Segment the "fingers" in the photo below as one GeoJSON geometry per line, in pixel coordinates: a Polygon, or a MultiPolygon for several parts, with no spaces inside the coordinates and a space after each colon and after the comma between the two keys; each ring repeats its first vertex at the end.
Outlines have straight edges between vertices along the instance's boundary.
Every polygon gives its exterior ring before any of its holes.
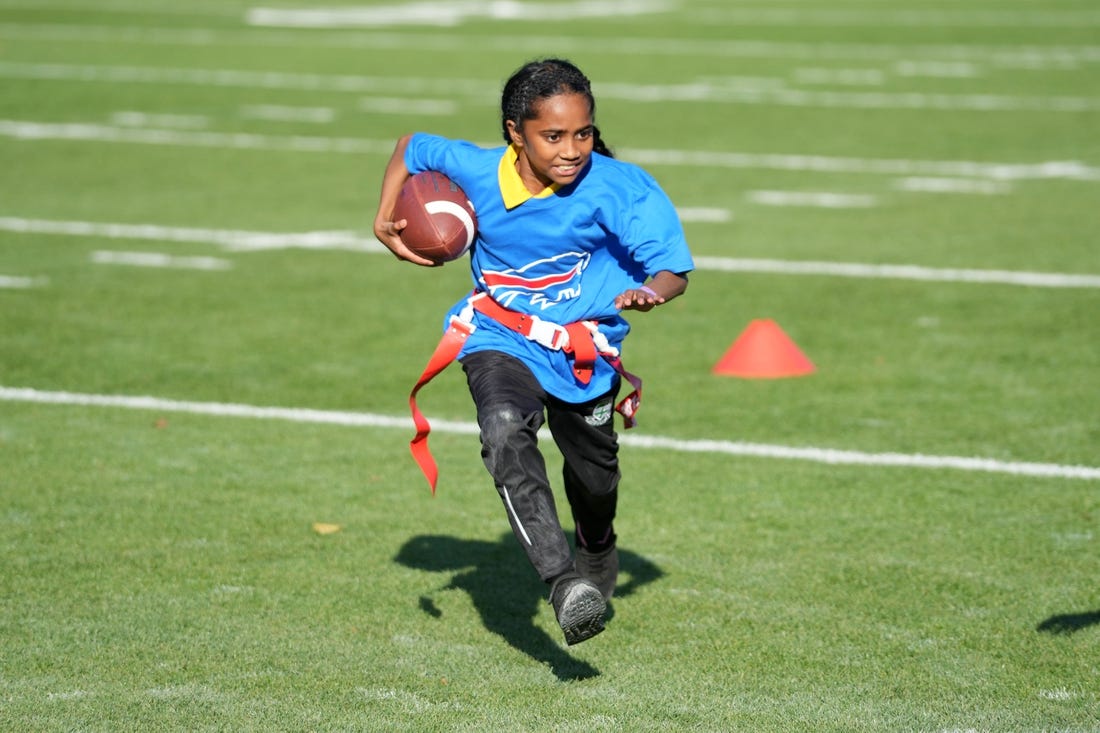
{"type": "Polygon", "coordinates": [[[401,238],[400,233],[407,225],[407,220],[403,220],[378,222],[375,228],[376,238],[390,250],[396,258],[422,266],[431,267],[441,266],[441,263],[422,257],[408,248],[401,238]]]}
{"type": "Polygon", "coordinates": [[[637,289],[628,289],[615,298],[615,306],[620,310],[630,310],[647,311],[660,304],[665,302],[664,298],[655,295],[645,290],[637,289]]]}

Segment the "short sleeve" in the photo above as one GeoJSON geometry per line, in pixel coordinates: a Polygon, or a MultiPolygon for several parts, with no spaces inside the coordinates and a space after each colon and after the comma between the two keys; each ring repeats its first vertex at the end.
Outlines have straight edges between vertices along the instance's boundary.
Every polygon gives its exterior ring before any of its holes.
{"type": "Polygon", "coordinates": [[[695,269],[680,219],[670,199],[649,175],[642,173],[642,186],[635,196],[624,224],[622,238],[633,258],[643,266],[647,274],[652,275],[661,270],[683,273],[695,269]]]}

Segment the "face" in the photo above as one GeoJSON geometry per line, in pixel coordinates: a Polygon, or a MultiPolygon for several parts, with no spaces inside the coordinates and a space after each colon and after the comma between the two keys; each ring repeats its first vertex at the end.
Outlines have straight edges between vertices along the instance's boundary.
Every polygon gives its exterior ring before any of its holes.
{"type": "Polygon", "coordinates": [[[594,141],[594,128],[588,99],[584,94],[566,93],[543,99],[533,107],[537,115],[534,119],[525,120],[519,128],[511,120],[507,124],[513,142],[520,150],[516,168],[529,191],[536,194],[552,183],[566,185],[573,182],[585,167],[592,153],[594,141]]]}

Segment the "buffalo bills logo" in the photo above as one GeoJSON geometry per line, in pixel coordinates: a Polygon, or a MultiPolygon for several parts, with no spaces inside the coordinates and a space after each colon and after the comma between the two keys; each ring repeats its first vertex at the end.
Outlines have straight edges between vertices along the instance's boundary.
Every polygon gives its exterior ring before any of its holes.
{"type": "Polygon", "coordinates": [[[580,296],[581,292],[580,278],[590,260],[590,254],[583,252],[569,252],[549,258],[537,260],[518,268],[496,271],[483,270],[479,279],[484,287],[497,302],[506,307],[513,307],[512,303],[519,298],[527,298],[531,306],[537,306],[544,310],[557,304],[580,296]]]}

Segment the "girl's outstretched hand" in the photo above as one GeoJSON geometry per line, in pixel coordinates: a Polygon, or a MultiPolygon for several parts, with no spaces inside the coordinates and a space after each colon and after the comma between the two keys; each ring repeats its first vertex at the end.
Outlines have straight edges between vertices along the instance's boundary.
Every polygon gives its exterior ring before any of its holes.
{"type": "Polygon", "coordinates": [[[635,288],[627,289],[615,298],[614,304],[617,309],[624,310],[648,311],[677,297],[686,290],[688,283],[687,274],[662,270],[658,272],[646,283],[635,288]]]}
{"type": "Polygon", "coordinates": [[[634,310],[645,312],[650,310],[656,306],[666,302],[665,298],[647,289],[637,288],[626,290],[615,298],[615,307],[620,310],[634,310]]]}

